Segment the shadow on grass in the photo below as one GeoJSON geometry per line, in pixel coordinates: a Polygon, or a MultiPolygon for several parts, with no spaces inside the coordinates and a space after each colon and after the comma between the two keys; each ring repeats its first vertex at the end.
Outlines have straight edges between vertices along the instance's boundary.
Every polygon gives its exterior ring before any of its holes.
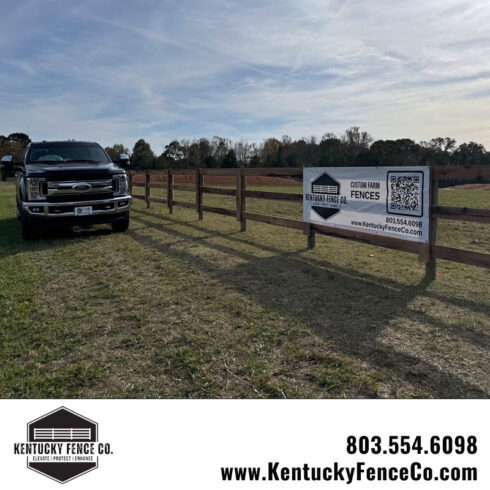
{"type": "MultiPolygon", "coordinates": [[[[277,254],[281,252],[280,249],[270,246],[245,238],[247,235],[238,231],[226,232],[216,232],[203,229],[202,224],[195,224],[191,221],[185,221],[173,218],[171,215],[165,215],[146,210],[135,209],[131,211],[136,214],[136,219],[142,221],[142,216],[146,215],[162,219],[173,224],[192,229],[207,234],[198,240],[204,240],[216,236],[226,237],[227,240],[246,245],[268,252],[277,254]]],[[[469,299],[445,296],[437,292],[425,290],[431,283],[422,279],[417,287],[422,292],[424,296],[446,302],[458,307],[470,309],[477,312],[488,313],[488,305],[475,302],[469,299]]],[[[324,267],[328,263],[309,257],[300,259],[306,261],[310,264],[320,268],[324,267]]],[[[197,240],[196,238],[183,234],[184,240],[197,240]]],[[[155,223],[146,220],[146,225],[155,227],[155,223]]],[[[298,253],[304,252],[306,248],[296,252],[298,253]]],[[[234,249],[231,249],[236,254],[240,253],[234,249]]],[[[383,279],[385,284],[391,281],[383,279]]],[[[203,223],[196,219],[195,223],[203,223]]],[[[399,287],[399,283],[391,282],[399,287]]],[[[344,270],[352,272],[349,268],[344,270]]]]}
{"type": "Polygon", "coordinates": [[[22,241],[19,221],[15,218],[0,219],[0,249],[3,256],[21,253],[25,251],[36,250],[52,249],[54,245],[68,243],[78,239],[101,236],[114,233],[109,225],[99,225],[83,227],[78,226],[71,228],[52,228],[44,230],[40,233],[39,237],[30,241],[22,241]]]}
{"type": "Polygon", "coordinates": [[[10,248],[12,248],[12,253],[17,253],[19,245],[21,245],[23,242],[20,235],[20,226],[16,218],[6,218],[0,220],[0,246],[3,250],[3,254],[8,253],[10,248]]]}
{"type": "MultiPolygon", "coordinates": [[[[480,348],[490,348],[488,336],[449,325],[422,312],[406,309],[411,300],[420,295],[428,296],[424,281],[414,286],[407,286],[388,279],[382,279],[328,263],[303,257],[304,249],[293,252],[286,252],[238,238],[235,231],[229,234],[206,230],[189,222],[176,220],[167,216],[157,215],[163,221],[157,223],[145,217],[146,212],[136,210],[132,217],[136,223],[150,227],[186,242],[200,242],[214,236],[221,236],[227,240],[243,243],[275,253],[272,257],[261,258],[222,244],[204,242],[204,246],[225,254],[243,259],[242,263],[230,269],[219,268],[211,261],[171,244],[163,243],[132,228],[127,233],[141,245],[153,249],[198,268],[217,281],[231,286],[237,291],[253,299],[264,307],[307,325],[310,330],[324,339],[337,351],[361,361],[377,369],[390,373],[414,386],[423,394],[438,398],[487,398],[490,394],[452,374],[442,371],[436,364],[403,351],[403,344],[399,349],[379,342],[378,338],[394,319],[403,317],[406,322],[426,325],[433,329],[448,332],[480,348]],[[199,237],[175,229],[174,224],[199,230],[204,235],[199,237]]],[[[457,300],[463,305],[483,311],[487,307],[474,303],[457,300]]],[[[442,300],[446,298],[434,295],[442,300]]]]}

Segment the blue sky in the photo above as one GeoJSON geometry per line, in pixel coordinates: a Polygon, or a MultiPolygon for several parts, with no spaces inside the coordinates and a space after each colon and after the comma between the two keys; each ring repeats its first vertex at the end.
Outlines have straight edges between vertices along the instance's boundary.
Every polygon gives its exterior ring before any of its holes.
{"type": "Polygon", "coordinates": [[[490,2],[486,0],[296,0],[116,1],[2,0],[0,20],[0,135],[22,130],[35,139],[89,139],[107,145],[120,142],[131,148],[139,137],[148,140],[158,155],[171,139],[218,136],[260,142],[264,137],[288,135],[294,138],[331,132],[338,133],[355,124],[380,139],[410,137],[418,141],[438,136],[452,136],[460,142],[475,140],[490,148],[490,2]]]}

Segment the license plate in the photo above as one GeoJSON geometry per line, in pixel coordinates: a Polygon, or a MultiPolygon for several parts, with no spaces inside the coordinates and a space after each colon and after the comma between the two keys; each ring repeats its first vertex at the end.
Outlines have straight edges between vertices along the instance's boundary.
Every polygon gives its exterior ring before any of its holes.
{"type": "Polygon", "coordinates": [[[91,215],[92,213],[92,206],[86,206],[82,207],[75,207],[74,210],[75,216],[84,216],[91,215]]]}

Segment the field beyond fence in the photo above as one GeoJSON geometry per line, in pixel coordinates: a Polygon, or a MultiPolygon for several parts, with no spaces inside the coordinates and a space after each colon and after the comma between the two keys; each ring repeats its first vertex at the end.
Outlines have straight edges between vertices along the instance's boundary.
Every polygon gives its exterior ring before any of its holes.
{"type": "Polygon", "coordinates": [[[144,199],[149,209],[151,201],[166,204],[171,214],[176,207],[195,208],[200,220],[206,212],[236,217],[240,224],[241,231],[245,231],[247,220],[255,221],[295,229],[303,232],[307,237],[307,245],[310,249],[314,247],[317,234],[334,236],[361,241],[375,245],[417,254],[420,261],[426,263],[426,280],[436,279],[436,259],[440,258],[471,265],[490,268],[490,255],[451,247],[446,247],[436,244],[438,219],[451,220],[462,220],[486,224],[490,224],[490,210],[483,208],[461,207],[439,205],[438,194],[440,181],[457,180],[469,181],[490,179],[490,166],[436,166],[430,168],[430,209],[429,243],[427,244],[361,232],[336,228],[329,226],[306,223],[296,219],[253,213],[247,210],[247,200],[254,199],[302,203],[302,194],[298,192],[272,192],[261,190],[249,190],[246,185],[265,186],[270,185],[295,186],[302,182],[303,168],[189,169],[171,169],[164,171],[147,171],[143,174],[130,174],[130,187],[144,187],[144,195],[134,194],[135,199],[144,199]],[[227,195],[236,199],[235,209],[206,205],[203,201],[204,194],[227,195]],[[195,194],[194,202],[175,200],[174,191],[191,192],[195,194]],[[164,198],[151,192],[151,188],[167,190],[164,198]],[[219,187],[211,187],[210,185],[233,186],[229,188],[219,187]]]}

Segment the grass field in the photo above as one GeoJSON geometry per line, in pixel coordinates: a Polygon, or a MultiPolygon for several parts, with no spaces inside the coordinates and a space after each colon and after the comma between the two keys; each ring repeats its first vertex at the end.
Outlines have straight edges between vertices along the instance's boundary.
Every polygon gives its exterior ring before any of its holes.
{"type": "MultiPolygon", "coordinates": [[[[50,234],[33,243],[22,243],[15,214],[14,184],[0,182],[0,397],[364,397],[488,397],[490,393],[490,301],[488,270],[438,260],[438,279],[430,285],[423,283],[424,267],[414,255],[334,238],[318,237],[315,250],[306,250],[306,238],[296,231],[250,222],[244,234],[234,219],[207,213],[199,222],[195,211],[179,208],[171,216],[163,205],[153,203],[149,211],[141,201],[134,202],[130,230],[116,235],[106,226],[50,234]]],[[[438,243],[486,253],[490,252],[490,227],[473,223],[440,220],[438,243]]],[[[440,203],[490,208],[490,192],[481,190],[440,190],[440,203]]],[[[253,212],[300,218],[301,204],[247,200],[247,209],[253,212]]],[[[205,195],[205,204],[235,207],[232,198],[205,195]]],[[[194,194],[178,192],[175,199],[193,201],[194,194]]],[[[165,192],[154,188],[153,195],[165,192]]]]}

